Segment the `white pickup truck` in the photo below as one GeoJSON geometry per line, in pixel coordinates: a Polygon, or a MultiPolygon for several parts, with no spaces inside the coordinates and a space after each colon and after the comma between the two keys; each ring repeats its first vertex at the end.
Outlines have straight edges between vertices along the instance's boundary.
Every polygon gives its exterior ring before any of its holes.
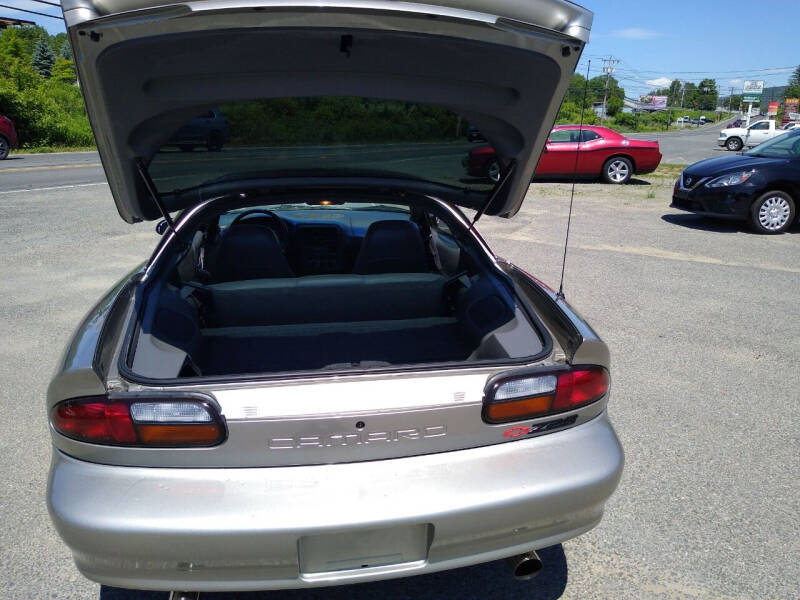
{"type": "Polygon", "coordinates": [[[752,147],[781,134],[787,132],[777,126],[775,120],[761,120],[751,124],[747,127],[734,127],[723,129],[720,133],[717,142],[718,145],[726,148],[732,151],[739,151],[745,146],[752,147]]]}

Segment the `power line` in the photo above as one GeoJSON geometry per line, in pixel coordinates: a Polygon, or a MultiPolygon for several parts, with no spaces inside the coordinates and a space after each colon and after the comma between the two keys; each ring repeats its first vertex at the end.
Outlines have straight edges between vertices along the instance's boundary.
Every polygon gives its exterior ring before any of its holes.
{"type": "Polygon", "coordinates": [[[51,18],[56,19],[63,20],[63,16],[56,16],[44,13],[16,7],[3,4],[0,4],[0,8],[4,8],[25,13],[33,14],[37,15],[51,18]]]}
{"type": "Polygon", "coordinates": [[[677,71],[655,70],[637,70],[630,67],[628,68],[632,71],[641,74],[663,74],[667,75],[672,74],[737,74],[760,73],[771,71],[778,71],[774,74],[781,74],[785,72],[789,72],[797,67],[795,66],[787,66],[785,67],[775,67],[755,69],[742,69],[730,70],[708,71],[677,71]]]}
{"type": "Polygon", "coordinates": [[[57,3],[51,2],[47,0],[28,0],[30,1],[48,5],[53,6],[61,9],[61,5],[57,3]]]}
{"type": "Polygon", "coordinates": [[[618,59],[614,59],[610,54],[607,59],[603,59],[604,64],[603,71],[606,75],[601,117],[601,124],[606,116],[606,107],[608,90],[609,80],[612,73],[616,70],[616,65],[621,61],[618,59]]]}

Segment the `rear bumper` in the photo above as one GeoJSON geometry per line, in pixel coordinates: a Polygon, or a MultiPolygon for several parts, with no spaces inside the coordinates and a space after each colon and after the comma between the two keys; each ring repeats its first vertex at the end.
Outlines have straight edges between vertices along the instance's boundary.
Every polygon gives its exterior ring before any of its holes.
{"type": "Polygon", "coordinates": [[[661,152],[657,152],[652,156],[647,156],[639,159],[636,163],[636,174],[643,174],[650,173],[656,170],[661,162],[662,156],[661,152]]]}
{"type": "MultiPolygon", "coordinates": [[[[592,421],[563,432],[481,448],[391,460],[317,466],[227,469],[167,469],[110,466],[78,461],[54,449],[48,488],[48,507],[57,530],[72,551],[79,570],[92,580],[115,586],[155,590],[228,591],[323,586],[407,576],[480,563],[559,543],[593,528],[601,518],[604,504],[617,486],[623,466],[623,452],[605,412],[592,421]],[[392,536],[414,526],[428,528],[426,555],[418,560],[343,570],[304,572],[298,550],[310,536],[353,534],[378,539],[382,529],[392,536]]],[[[330,560],[352,558],[352,546],[330,560]]]]}

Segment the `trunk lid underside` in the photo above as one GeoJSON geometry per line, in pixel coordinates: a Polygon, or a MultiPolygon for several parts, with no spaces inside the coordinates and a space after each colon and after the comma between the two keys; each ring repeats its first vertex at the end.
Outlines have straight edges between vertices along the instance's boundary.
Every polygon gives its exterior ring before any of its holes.
{"type": "MultiPolygon", "coordinates": [[[[496,150],[505,168],[515,165],[506,181],[496,190],[486,213],[510,216],[518,211],[540,153],[586,39],[592,16],[589,12],[562,0],[550,0],[521,7],[511,2],[485,6],[497,15],[478,11],[476,2],[422,5],[397,2],[342,4],[315,4],[197,2],[149,7],[147,2],[65,2],[64,8],[87,107],[111,190],[122,218],[129,222],[161,216],[137,171],[137,159],[148,165],[177,130],[202,112],[235,101],[297,97],[361,97],[444,106],[479,128],[496,150]]],[[[492,189],[475,191],[458,184],[434,187],[446,201],[477,209],[491,197],[492,189]]],[[[167,211],[190,208],[203,199],[202,190],[193,195],[160,188],[167,211]]]]}

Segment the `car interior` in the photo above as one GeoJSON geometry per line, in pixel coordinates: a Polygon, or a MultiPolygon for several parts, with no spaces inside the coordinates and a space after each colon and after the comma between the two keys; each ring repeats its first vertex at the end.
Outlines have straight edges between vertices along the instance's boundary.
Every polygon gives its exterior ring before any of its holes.
{"type": "Polygon", "coordinates": [[[296,371],[359,370],[397,365],[527,357],[542,351],[538,335],[503,278],[477,258],[481,255],[458,240],[444,220],[427,211],[409,207],[350,203],[343,205],[291,205],[238,209],[217,215],[200,226],[172,268],[155,282],[145,298],[131,366],[133,373],[150,379],[296,371]]]}

